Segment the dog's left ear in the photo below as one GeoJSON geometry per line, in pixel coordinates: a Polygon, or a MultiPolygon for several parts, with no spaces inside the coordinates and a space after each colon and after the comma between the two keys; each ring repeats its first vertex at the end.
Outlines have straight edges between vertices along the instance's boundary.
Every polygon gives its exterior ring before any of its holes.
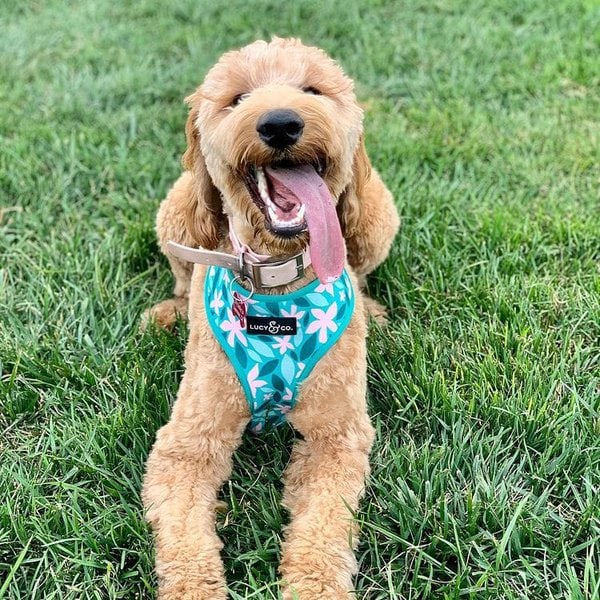
{"type": "Polygon", "coordinates": [[[202,99],[201,94],[197,91],[185,99],[190,108],[185,130],[187,142],[187,148],[182,158],[183,167],[192,173],[193,181],[184,212],[185,225],[197,244],[203,248],[211,250],[216,248],[219,242],[221,225],[224,221],[221,197],[208,172],[205,160],[201,150],[200,135],[196,124],[202,99]]]}
{"type": "Polygon", "coordinates": [[[372,166],[366,152],[363,134],[361,136],[353,160],[351,182],[341,195],[338,202],[337,210],[344,237],[346,241],[350,261],[352,265],[352,251],[355,239],[363,228],[365,216],[365,208],[362,201],[365,187],[371,175],[372,166]]]}

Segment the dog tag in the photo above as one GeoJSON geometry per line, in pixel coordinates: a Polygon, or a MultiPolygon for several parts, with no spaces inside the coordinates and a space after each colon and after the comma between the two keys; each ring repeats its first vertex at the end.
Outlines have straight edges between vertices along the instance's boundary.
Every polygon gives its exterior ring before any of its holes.
{"type": "Polygon", "coordinates": [[[246,318],[247,310],[246,299],[241,296],[238,292],[234,291],[233,294],[233,301],[232,311],[233,315],[239,319],[241,327],[245,329],[246,323],[246,318]]]}

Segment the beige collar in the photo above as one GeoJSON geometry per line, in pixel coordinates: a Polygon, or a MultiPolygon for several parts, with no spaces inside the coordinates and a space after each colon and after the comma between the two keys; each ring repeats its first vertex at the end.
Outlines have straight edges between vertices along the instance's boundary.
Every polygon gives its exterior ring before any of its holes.
{"type": "Polygon", "coordinates": [[[229,226],[230,237],[235,254],[193,248],[169,241],[167,245],[169,252],[181,260],[198,264],[219,266],[231,270],[242,279],[249,278],[256,288],[269,288],[287,285],[303,277],[305,269],[311,264],[310,249],[285,259],[273,259],[268,256],[255,253],[246,245],[241,242],[235,232],[230,221],[229,226]]]}

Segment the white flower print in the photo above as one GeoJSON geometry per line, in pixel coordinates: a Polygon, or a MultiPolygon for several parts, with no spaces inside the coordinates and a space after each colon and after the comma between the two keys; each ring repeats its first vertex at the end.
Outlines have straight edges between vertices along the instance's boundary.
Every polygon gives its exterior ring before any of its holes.
{"type": "Polygon", "coordinates": [[[298,311],[298,308],[296,304],[292,305],[289,311],[288,311],[281,309],[281,313],[284,317],[291,318],[295,318],[299,319],[303,317],[305,313],[305,311],[298,311]]]}
{"type": "Polygon", "coordinates": [[[325,292],[329,293],[329,294],[333,295],[333,283],[328,283],[322,284],[322,283],[316,287],[315,291],[320,293],[325,292]]]}
{"type": "Polygon", "coordinates": [[[267,384],[267,382],[263,380],[257,379],[259,372],[259,368],[258,364],[254,364],[256,365],[248,372],[247,377],[247,381],[251,391],[253,399],[254,397],[255,399],[257,390],[267,384]]]}
{"type": "Polygon", "coordinates": [[[289,349],[293,349],[293,344],[290,343],[291,336],[283,336],[276,342],[271,346],[274,348],[278,348],[281,355],[283,355],[289,349]]]}
{"type": "Polygon", "coordinates": [[[320,343],[326,343],[329,331],[333,332],[337,331],[338,325],[334,321],[334,319],[337,314],[337,305],[334,301],[326,311],[319,309],[311,309],[311,313],[316,319],[309,324],[306,332],[310,334],[318,331],[319,333],[318,339],[320,343]]]}
{"type": "Polygon", "coordinates": [[[224,331],[228,331],[227,343],[233,348],[236,338],[244,347],[248,345],[247,339],[243,332],[243,329],[239,320],[232,312],[231,309],[227,308],[227,320],[223,320],[220,324],[220,328],[224,331]]]}
{"type": "Polygon", "coordinates": [[[214,310],[217,315],[219,315],[221,309],[224,305],[223,296],[223,290],[216,290],[213,298],[210,303],[210,307],[214,310]]]}

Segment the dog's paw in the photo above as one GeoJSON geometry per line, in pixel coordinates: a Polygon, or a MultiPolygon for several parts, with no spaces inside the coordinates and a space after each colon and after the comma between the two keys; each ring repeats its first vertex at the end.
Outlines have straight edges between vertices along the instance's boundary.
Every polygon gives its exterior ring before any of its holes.
{"type": "Polygon", "coordinates": [[[288,587],[283,590],[283,600],[355,600],[356,596],[353,592],[341,591],[336,591],[324,589],[318,590],[299,590],[294,587],[288,587]]]}
{"type": "Polygon", "coordinates": [[[162,592],[160,589],[156,600],[226,600],[227,596],[225,592],[221,593],[210,590],[206,591],[198,590],[177,589],[172,591],[167,590],[162,592]]]}
{"type": "Polygon", "coordinates": [[[157,600],[227,600],[228,597],[225,583],[221,575],[216,575],[212,579],[208,573],[204,573],[199,577],[197,573],[186,575],[186,569],[190,566],[181,567],[181,575],[175,579],[166,582],[159,579],[159,586],[157,600]]]}
{"type": "Polygon", "coordinates": [[[188,299],[184,297],[174,297],[174,298],[160,302],[144,312],[141,319],[140,327],[143,331],[152,323],[158,327],[164,329],[169,330],[173,329],[178,317],[187,319],[188,307],[188,299]]]}
{"type": "Polygon", "coordinates": [[[388,318],[387,309],[380,303],[376,300],[370,297],[365,296],[363,297],[365,312],[367,318],[371,317],[373,319],[381,326],[384,326],[388,324],[388,318]]]}

